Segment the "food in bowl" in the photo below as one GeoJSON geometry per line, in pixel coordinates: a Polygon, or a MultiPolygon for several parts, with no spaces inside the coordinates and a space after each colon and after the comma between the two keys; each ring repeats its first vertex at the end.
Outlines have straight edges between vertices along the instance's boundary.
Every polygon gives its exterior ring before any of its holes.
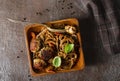
{"type": "Polygon", "coordinates": [[[64,70],[68,70],[72,68],[76,63],[78,61],[79,55],[79,51],[78,51],[80,47],[80,46],[77,36],[77,32],[76,27],[68,25],[64,26],[64,27],[66,30],[66,32],[62,33],[64,32],[53,32],[49,31],[45,26],[42,30],[42,31],[37,34],[34,33],[36,32],[31,32],[31,36],[32,38],[30,42],[30,50],[33,57],[32,56],[33,67],[34,69],[37,73],[42,72],[54,72],[64,70]]]}
{"type": "Polygon", "coordinates": [[[84,57],[82,47],[81,38],[79,29],[79,25],[78,20],[74,18],[69,18],[71,19],[66,19],[55,21],[48,22],[43,24],[36,24],[38,23],[27,25],[25,28],[25,34],[27,50],[28,54],[28,58],[29,62],[30,70],[32,76],[38,76],[50,74],[53,74],[61,72],[67,72],[81,70],[83,69],[85,65],[84,61],[84,57]],[[46,25],[51,28],[55,30],[52,30],[50,29],[45,26],[46,25]],[[60,29],[59,31],[57,30],[60,29]]]}

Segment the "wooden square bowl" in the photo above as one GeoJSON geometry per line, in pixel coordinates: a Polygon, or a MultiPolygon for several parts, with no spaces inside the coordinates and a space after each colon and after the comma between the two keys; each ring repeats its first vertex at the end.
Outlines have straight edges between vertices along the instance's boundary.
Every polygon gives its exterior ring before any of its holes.
{"type": "Polygon", "coordinates": [[[78,49],[79,53],[79,56],[77,62],[74,66],[74,68],[73,66],[70,70],[66,70],[58,71],[54,73],[46,73],[48,72],[40,73],[36,73],[33,68],[32,58],[30,48],[31,35],[30,34],[31,32],[35,32],[37,34],[41,32],[41,30],[44,26],[42,24],[38,24],[38,23],[27,25],[25,28],[25,32],[24,30],[25,34],[25,38],[27,50],[29,63],[31,75],[34,76],[38,76],[42,75],[53,74],[63,72],[68,72],[72,71],[81,70],[85,67],[84,58],[82,47],[81,38],[79,28],[79,24],[78,20],[74,18],[69,18],[71,19],[67,19],[55,21],[44,23],[45,24],[49,26],[61,24],[71,25],[77,27],[78,33],[77,32],[78,39],[80,46],[79,51],[78,49]]]}

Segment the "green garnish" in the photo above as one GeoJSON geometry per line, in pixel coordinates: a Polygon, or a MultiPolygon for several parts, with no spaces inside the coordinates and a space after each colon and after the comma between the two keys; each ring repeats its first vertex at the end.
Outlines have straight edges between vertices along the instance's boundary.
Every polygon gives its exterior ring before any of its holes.
{"type": "Polygon", "coordinates": [[[61,66],[61,57],[57,56],[53,59],[52,63],[55,68],[56,66],[56,68],[61,66]]]}
{"type": "Polygon", "coordinates": [[[70,53],[73,49],[74,48],[74,44],[66,44],[64,50],[64,51],[66,54],[70,53]]]}

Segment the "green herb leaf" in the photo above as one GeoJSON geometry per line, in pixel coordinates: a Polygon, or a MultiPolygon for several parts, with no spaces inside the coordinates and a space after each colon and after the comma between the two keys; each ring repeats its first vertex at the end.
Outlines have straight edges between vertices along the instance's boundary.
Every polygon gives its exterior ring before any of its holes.
{"type": "Polygon", "coordinates": [[[57,56],[53,59],[52,63],[54,67],[55,65],[56,68],[61,66],[61,57],[57,56]]]}
{"type": "Polygon", "coordinates": [[[66,54],[70,53],[73,49],[74,48],[74,44],[66,44],[64,50],[64,51],[66,54]]]}

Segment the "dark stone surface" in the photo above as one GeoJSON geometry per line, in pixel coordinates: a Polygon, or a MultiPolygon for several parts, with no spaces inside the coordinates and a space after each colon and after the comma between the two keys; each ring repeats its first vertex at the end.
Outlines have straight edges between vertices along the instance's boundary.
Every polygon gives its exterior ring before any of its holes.
{"type": "Polygon", "coordinates": [[[81,8],[82,4],[80,0],[0,0],[0,81],[120,81],[120,54],[115,55],[111,55],[105,52],[104,48],[100,47],[99,42],[100,41],[93,37],[96,37],[97,33],[95,30],[94,23],[91,22],[92,20],[84,16],[86,16],[84,13],[85,10],[81,8]],[[28,63],[27,54],[25,42],[24,33],[24,26],[28,24],[24,23],[13,23],[7,20],[6,18],[10,18],[20,20],[22,21],[37,22],[41,23],[49,21],[62,19],[67,18],[72,18],[70,17],[74,17],[79,19],[80,23],[80,30],[81,32],[83,45],[85,58],[86,66],[84,70],[80,71],[71,72],[65,73],[59,73],[54,75],[50,75],[35,77],[33,77],[30,75],[28,63]]]}

